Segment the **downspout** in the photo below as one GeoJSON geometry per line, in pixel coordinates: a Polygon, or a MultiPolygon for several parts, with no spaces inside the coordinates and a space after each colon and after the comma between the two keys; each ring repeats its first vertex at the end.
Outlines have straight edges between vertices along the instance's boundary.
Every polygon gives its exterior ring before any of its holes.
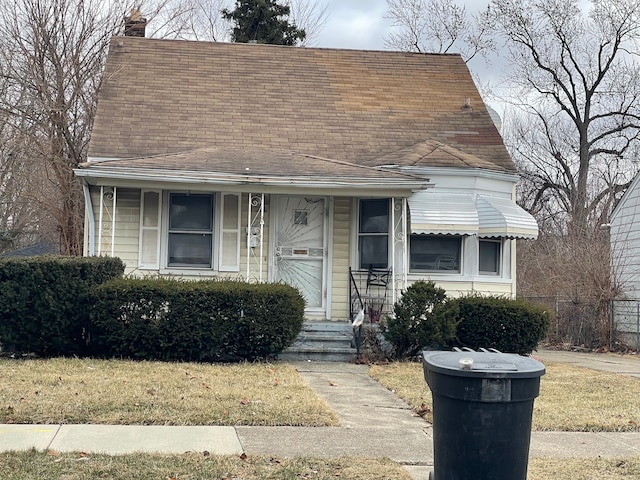
{"type": "Polygon", "coordinates": [[[95,256],[95,220],[89,187],[85,180],[83,182],[83,189],[85,201],[85,208],[86,216],[88,224],[87,226],[88,230],[88,246],[86,256],[95,256]]]}

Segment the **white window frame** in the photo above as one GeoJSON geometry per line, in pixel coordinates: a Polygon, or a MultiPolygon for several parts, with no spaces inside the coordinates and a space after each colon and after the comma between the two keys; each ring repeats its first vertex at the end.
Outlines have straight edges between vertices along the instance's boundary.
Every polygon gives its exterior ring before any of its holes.
{"type": "Polygon", "coordinates": [[[166,199],[164,212],[166,220],[164,223],[163,234],[163,244],[164,246],[163,263],[168,270],[181,270],[190,271],[195,270],[210,271],[215,270],[215,252],[218,245],[217,238],[218,224],[216,224],[216,216],[217,195],[213,192],[191,192],[185,191],[166,191],[166,199]],[[211,205],[210,220],[211,229],[200,232],[194,232],[189,230],[179,229],[170,230],[170,217],[171,195],[181,195],[206,196],[211,197],[212,207],[211,205]],[[211,236],[209,266],[199,265],[169,265],[169,238],[172,233],[177,234],[183,234],[196,235],[203,234],[211,236]]]}
{"type": "Polygon", "coordinates": [[[499,277],[502,275],[504,258],[503,260],[504,252],[504,242],[502,239],[486,238],[478,238],[478,274],[482,276],[488,276],[499,277]],[[497,271],[484,271],[480,269],[482,254],[480,246],[482,242],[497,244],[498,248],[496,262],[497,260],[497,271]]]}
{"type": "Polygon", "coordinates": [[[458,258],[457,261],[458,269],[451,269],[439,268],[441,260],[437,254],[434,254],[433,264],[434,268],[412,268],[412,254],[411,245],[413,237],[420,238],[420,237],[431,238],[443,237],[444,236],[433,234],[410,234],[409,237],[408,250],[409,272],[412,274],[426,274],[460,275],[463,271],[463,259],[465,247],[465,236],[461,235],[454,235],[449,237],[457,239],[459,245],[457,254],[458,258]]]}
{"type": "Polygon", "coordinates": [[[361,198],[357,199],[356,235],[356,249],[357,253],[356,258],[357,263],[356,268],[359,270],[365,270],[369,267],[363,267],[362,260],[362,256],[360,239],[365,236],[387,236],[387,253],[386,266],[374,266],[374,268],[382,268],[386,269],[390,268],[391,260],[391,251],[393,247],[391,235],[392,230],[391,213],[391,198],[385,198],[361,198]],[[368,201],[380,201],[384,199],[387,203],[387,215],[388,219],[387,232],[361,232],[361,223],[362,203],[368,201]]]}
{"type": "Polygon", "coordinates": [[[241,227],[242,195],[238,193],[200,192],[190,192],[195,195],[211,195],[213,200],[212,209],[212,252],[211,267],[197,266],[169,266],[168,252],[169,236],[169,205],[171,194],[184,194],[189,192],[178,190],[141,189],[139,206],[138,261],[137,269],[142,270],[153,270],[161,273],[172,274],[197,274],[210,275],[219,272],[240,272],[241,244],[241,227]],[[224,222],[225,214],[225,203],[232,196],[236,197],[237,212],[233,213],[235,222],[224,222]],[[155,224],[150,224],[148,217],[145,224],[145,208],[154,208],[154,203],[150,199],[149,194],[156,195],[157,204],[155,224]],[[234,255],[223,257],[226,242],[235,243],[235,247],[227,245],[227,251],[232,250],[234,255]]]}

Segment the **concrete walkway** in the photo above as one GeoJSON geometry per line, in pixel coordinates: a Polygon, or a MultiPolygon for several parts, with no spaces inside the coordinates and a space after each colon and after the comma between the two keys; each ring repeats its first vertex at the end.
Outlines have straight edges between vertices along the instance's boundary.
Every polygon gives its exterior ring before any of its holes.
{"type": "Polygon", "coordinates": [[[640,355],[634,354],[595,353],[575,352],[548,350],[541,350],[532,356],[539,358],[546,362],[559,362],[566,363],[581,367],[640,378],[640,355]]]}
{"type": "MultiPolygon", "coordinates": [[[[306,362],[293,364],[317,394],[326,400],[338,415],[341,426],[312,428],[296,427],[182,427],[82,425],[0,425],[0,450],[22,450],[26,449],[97,452],[115,454],[134,452],[153,452],[182,453],[186,451],[207,451],[213,454],[240,454],[290,457],[299,456],[329,457],[351,455],[388,458],[403,464],[414,480],[427,480],[433,461],[433,445],[430,425],[421,418],[414,415],[406,404],[367,375],[368,366],[343,363],[306,362]]],[[[531,457],[620,457],[640,455],[640,433],[587,433],[533,432],[530,453],[531,457]]],[[[589,354],[568,352],[540,351],[535,356],[543,361],[566,362],[593,369],[611,371],[640,378],[640,359],[628,356],[589,354]]]]}

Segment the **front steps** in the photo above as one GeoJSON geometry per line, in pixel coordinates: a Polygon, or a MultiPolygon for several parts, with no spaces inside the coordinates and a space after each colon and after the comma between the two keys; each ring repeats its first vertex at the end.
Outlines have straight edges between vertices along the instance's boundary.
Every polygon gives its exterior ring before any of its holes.
{"type": "Polygon", "coordinates": [[[352,347],[353,333],[351,326],[348,322],[316,322],[304,322],[303,329],[291,346],[278,355],[278,360],[289,361],[315,361],[338,362],[350,362],[356,359],[356,349],[352,347]]]}

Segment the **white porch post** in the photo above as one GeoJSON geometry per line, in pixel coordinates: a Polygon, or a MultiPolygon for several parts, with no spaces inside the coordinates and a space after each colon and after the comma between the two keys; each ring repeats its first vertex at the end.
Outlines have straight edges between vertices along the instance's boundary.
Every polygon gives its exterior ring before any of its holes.
{"type": "Polygon", "coordinates": [[[101,186],[100,189],[99,215],[99,221],[98,242],[97,255],[99,256],[101,255],[102,247],[103,222],[104,195],[104,186],[101,186]]]}
{"type": "Polygon", "coordinates": [[[393,197],[392,202],[393,247],[392,264],[392,274],[393,278],[392,299],[394,305],[398,297],[398,289],[402,290],[406,289],[407,283],[408,257],[408,250],[406,234],[407,228],[407,199],[403,197],[398,199],[393,197]]]}
{"type": "Polygon", "coordinates": [[[247,246],[246,259],[247,268],[246,273],[246,281],[248,282],[250,278],[251,256],[251,237],[252,233],[251,230],[252,208],[252,198],[253,196],[250,192],[248,195],[248,204],[247,223],[247,227],[246,234],[247,232],[246,243],[247,246]]]}
{"type": "Polygon", "coordinates": [[[88,232],[87,236],[88,242],[87,250],[85,253],[86,256],[95,256],[95,220],[91,198],[90,189],[86,182],[83,182],[83,189],[85,200],[85,210],[87,213],[87,226],[88,232]]]}
{"type": "Polygon", "coordinates": [[[112,220],[111,243],[111,257],[114,257],[115,253],[115,241],[116,219],[116,207],[117,187],[113,187],[112,211],[112,220]]]}
{"type": "Polygon", "coordinates": [[[392,196],[391,203],[391,223],[393,231],[392,232],[392,266],[392,304],[395,304],[396,298],[396,278],[397,272],[396,268],[397,246],[398,242],[397,233],[397,229],[395,217],[396,209],[396,198],[392,196]]]}
{"type": "Polygon", "coordinates": [[[402,202],[402,208],[403,212],[402,217],[402,222],[403,256],[403,271],[402,288],[404,291],[407,287],[408,279],[408,267],[409,263],[408,252],[408,244],[406,234],[408,227],[408,199],[403,197],[402,202]]]}
{"type": "Polygon", "coordinates": [[[257,262],[257,282],[263,282],[263,264],[262,260],[264,252],[264,194],[256,194],[248,193],[247,238],[247,255],[246,259],[247,265],[247,270],[246,279],[250,282],[252,271],[252,262],[257,262]],[[259,256],[254,255],[257,247],[259,251],[259,256]],[[254,214],[254,207],[256,210],[254,214]]]}
{"type": "Polygon", "coordinates": [[[262,282],[263,280],[263,262],[262,262],[264,250],[264,194],[261,194],[260,205],[260,245],[259,268],[259,281],[262,282]]]}

